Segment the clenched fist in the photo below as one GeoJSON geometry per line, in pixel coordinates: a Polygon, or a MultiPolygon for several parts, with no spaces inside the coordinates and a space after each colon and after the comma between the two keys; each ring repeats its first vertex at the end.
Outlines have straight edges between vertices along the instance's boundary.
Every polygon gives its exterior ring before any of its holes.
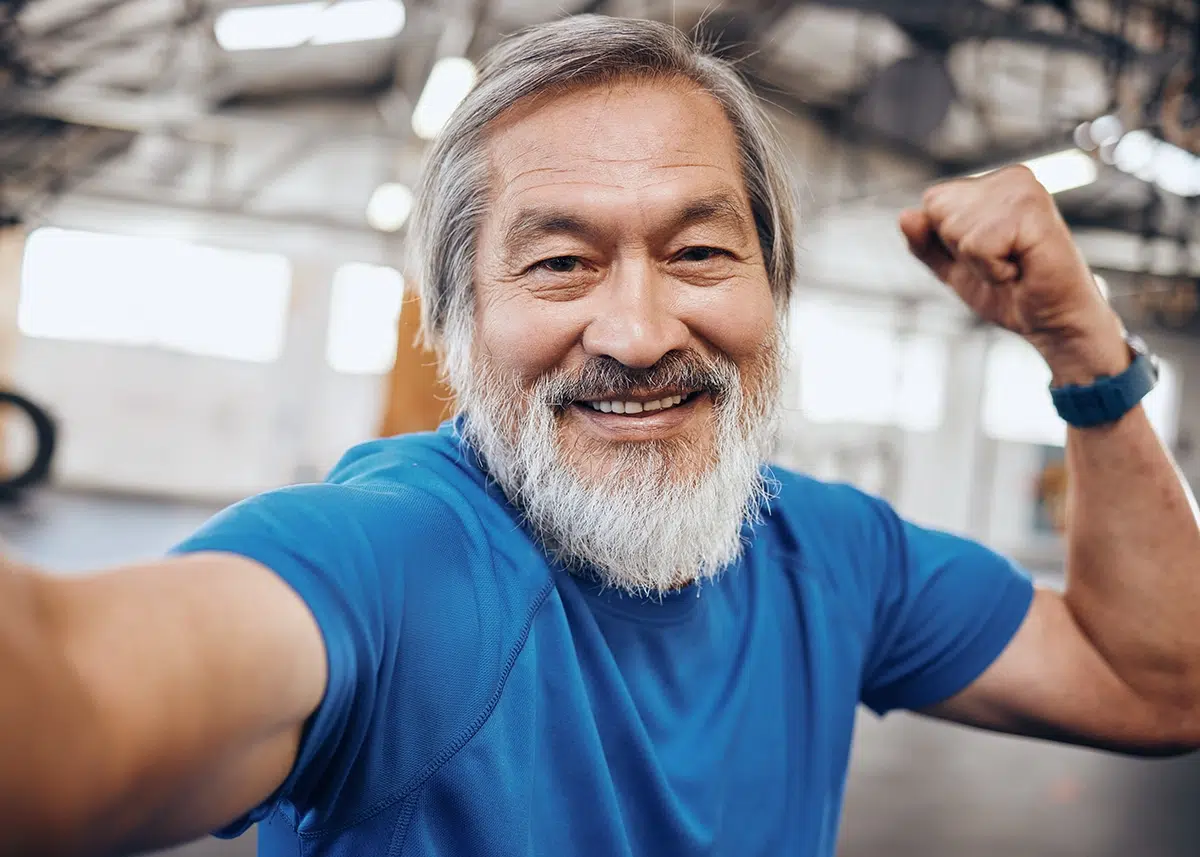
{"type": "Polygon", "coordinates": [[[981,177],[950,181],[931,187],[924,195],[920,207],[903,211],[899,222],[913,252],[979,316],[1025,337],[1046,359],[1055,375],[1054,383],[1089,383],[1099,376],[1116,374],[1127,368],[1129,357],[1120,320],[1106,303],[1053,200],[1027,167],[1014,166],[981,177]]]}

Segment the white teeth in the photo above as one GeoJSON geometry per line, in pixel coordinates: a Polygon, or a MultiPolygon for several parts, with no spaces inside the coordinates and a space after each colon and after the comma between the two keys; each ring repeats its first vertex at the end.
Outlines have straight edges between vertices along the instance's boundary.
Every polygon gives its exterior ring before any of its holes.
{"type": "Polygon", "coordinates": [[[643,403],[634,401],[592,401],[584,403],[596,410],[606,413],[627,414],[636,414],[666,409],[679,405],[684,399],[684,395],[675,395],[643,403]]]}

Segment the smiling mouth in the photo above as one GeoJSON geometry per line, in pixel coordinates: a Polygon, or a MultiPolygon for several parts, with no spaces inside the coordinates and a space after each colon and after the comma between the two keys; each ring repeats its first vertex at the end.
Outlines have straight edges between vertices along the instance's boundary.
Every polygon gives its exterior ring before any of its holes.
{"type": "Polygon", "coordinates": [[[668,410],[685,405],[703,392],[702,390],[694,390],[689,392],[672,394],[651,399],[642,398],[626,399],[582,400],[575,402],[579,406],[603,413],[609,413],[627,416],[640,416],[668,410]]]}

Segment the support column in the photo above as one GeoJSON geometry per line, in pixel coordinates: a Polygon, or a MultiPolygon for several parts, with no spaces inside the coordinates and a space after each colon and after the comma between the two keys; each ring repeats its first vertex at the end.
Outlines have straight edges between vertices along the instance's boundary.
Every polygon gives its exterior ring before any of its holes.
{"type": "MultiPolygon", "coordinates": [[[[26,239],[26,231],[21,225],[0,226],[0,386],[11,387],[19,335],[17,317],[22,269],[26,239]]],[[[0,470],[7,471],[5,433],[6,410],[0,410],[0,470]]]]}
{"type": "Polygon", "coordinates": [[[399,318],[396,357],[393,367],[388,376],[386,402],[379,432],[381,436],[385,436],[433,430],[453,413],[452,393],[440,379],[435,354],[421,347],[418,338],[420,319],[420,302],[414,291],[406,290],[406,295],[399,318]]]}
{"type": "Polygon", "coordinates": [[[981,440],[980,417],[987,338],[975,332],[963,332],[953,337],[949,344],[944,413],[942,423],[937,430],[929,432],[906,432],[901,449],[903,472],[898,507],[905,515],[919,523],[958,533],[979,537],[982,521],[973,520],[972,511],[978,505],[974,499],[979,490],[977,460],[981,440]]]}
{"type": "Polygon", "coordinates": [[[0,383],[8,383],[11,379],[14,358],[18,339],[17,312],[19,300],[20,284],[26,237],[25,229],[18,225],[0,227],[0,383]]]}
{"type": "Polygon", "coordinates": [[[326,463],[314,461],[313,450],[322,409],[327,408],[325,345],[330,314],[330,294],[336,266],[322,257],[297,256],[292,258],[291,292],[287,334],[283,353],[275,368],[279,395],[274,416],[275,438],[272,448],[281,472],[291,481],[305,482],[318,481],[323,477],[326,463]]]}

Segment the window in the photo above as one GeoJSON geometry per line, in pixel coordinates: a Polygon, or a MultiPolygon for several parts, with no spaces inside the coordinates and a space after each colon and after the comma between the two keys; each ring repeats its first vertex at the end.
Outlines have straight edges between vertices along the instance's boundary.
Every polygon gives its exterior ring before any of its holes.
{"type": "Polygon", "coordinates": [[[223,250],[167,240],[49,228],[34,230],[26,242],[18,311],[18,329],[30,337],[155,347],[192,354],[255,362],[271,362],[281,355],[285,336],[290,288],[289,262],[279,255],[223,250]]]}
{"type": "Polygon", "coordinates": [[[815,299],[799,301],[793,318],[794,340],[799,350],[800,402],[802,413],[813,422],[891,425],[919,431],[936,429],[942,421],[947,354],[945,342],[928,333],[902,333],[895,324],[891,308],[856,306],[815,299]]]}
{"type": "MultiPolygon", "coordinates": [[[[1036,351],[1016,335],[1006,334],[998,337],[989,349],[985,369],[982,422],[985,434],[997,440],[1052,446],[1065,445],[1066,425],[1057,414],[1048,391],[1052,374],[1036,351]]],[[[1144,401],[1145,412],[1161,438],[1168,446],[1174,443],[1178,426],[1179,380],[1173,365],[1163,360],[1159,383],[1144,401]]]]}
{"type": "Polygon", "coordinates": [[[340,267],[334,275],[326,353],[327,362],[335,371],[352,374],[386,374],[394,363],[397,344],[397,328],[403,297],[403,278],[394,268],[352,262],[340,267]]]}

